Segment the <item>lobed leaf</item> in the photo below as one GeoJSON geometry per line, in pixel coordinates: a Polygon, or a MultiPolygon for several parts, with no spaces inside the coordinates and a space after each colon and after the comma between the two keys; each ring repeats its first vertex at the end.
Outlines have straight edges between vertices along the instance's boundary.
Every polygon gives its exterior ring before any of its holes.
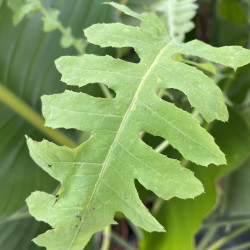
{"type": "Polygon", "coordinates": [[[155,10],[160,13],[162,13],[168,28],[169,34],[172,38],[174,38],[179,41],[183,41],[185,37],[185,34],[194,28],[194,24],[192,20],[195,17],[198,6],[196,3],[198,1],[194,0],[164,0],[155,4],[155,10]]]}
{"type": "Polygon", "coordinates": [[[195,68],[173,60],[176,54],[188,54],[236,68],[242,66],[250,61],[250,52],[240,47],[231,47],[215,48],[198,41],[194,41],[184,44],[171,40],[157,16],[150,14],[138,14],[121,5],[109,3],[122,11],[141,20],[141,27],[131,27],[119,23],[111,24],[96,24],[84,31],[89,42],[104,47],[133,47],[141,59],[137,65],[107,56],[86,55],[79,57],[63,57],[56,61],[56,66],[62,74],[62,80],[69,85],[83,86],[92,83],[99,82],[105,84],[116,92],[116,97],[103,99],[91,97],[86,94],[66,91],[63,94],[42,97],[43,111],[47,126],[54,128],[72,128],[92,133],[90,139],[75,149],[61,147],[47,141],[37,142],[28,139],[30,154],[37,164],[61,183],[61,188],[56,197],[42,192],[35,192],[27,200],[30,212],[38,220],[45,221],[54,228],[34,239],[38,245],[47,247],[47,249],[82,249],[94,233],[115,222],[114,217],[115,212],[120,211],[136,225],[146,230],[163,232],[164,228],[154,219],[139,199],[134,182],[136,178],[144,187],[153,191],[160,197],[166,200],[175,197],[184,199],[193,198],[203,192],[203,186],[191,171],[181,166],[177,160],[168,158],[154,151],[139,138],[139,132],[145,131],[153,135],[163,137],[186,158],[199,165],[218,164],[225,164],[225,157],[216,144],[212,136],[208,134],[190,114],[159,98],[155,92],[160,88],[175,88],[186,94],[192,106],[196,108],[207,121],[215,119],[226,121],[228,116],[221,91],[210,78],[195,68]]]}

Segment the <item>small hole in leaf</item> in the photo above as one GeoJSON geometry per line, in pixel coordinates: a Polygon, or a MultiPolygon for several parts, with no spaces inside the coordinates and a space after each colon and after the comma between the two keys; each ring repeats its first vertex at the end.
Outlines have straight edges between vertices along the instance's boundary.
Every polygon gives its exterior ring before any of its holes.
{"type": "Polygon", "coordinates": [[[78,146],[82,143],[86,141],[90,138],[90,133],[85,132],[77,130],[78,129],[67,129],[61,128],[60,130],[64,133],[76,143],[76,146],[78,146]]]}
{"type": "Polygon", "coordinates": [[[217,74],[217,72],[225,68],[225,67],[219,64],[216,64],[197,56],[184,55],[178,54],[176,54],[172,56],[172,59],[177,62],[183,63],[192,67],[194,67],[199,70],[201,71],[209,77],[213,78],[213,76],[217,74]]]}
{"type": "Polygon", "coordinates": [[[188,112],[191,112],[192,108],[190,104],[186,95],[181,91],[177,89],[170,88],[166,89],[160,88],[157,91],[157,95],[163,100],[174,104],[179,108],[180,108],[188,112]]]}
{"type": "Polygon", "coordinates": [[[66,88],[75,92],[80,92],[85,93],[91,96],[99,98],[107,98],[104,93],[103,89],[106,89],[111,95],[113,99],[114,97],[115,99],[116,95],[115,91],[110,88],[105,84],[95,83],[90,83],[82,87],[74,86],[68,86],[68,88],[66,88]]]}
{"type": "Polygon", "coordinates": [[[182,159],[182,155],[179,152],[179,151],[174,148],[163,138],[159,136],[155,136],[146,132],[140,132],[140,137],[143,142],[158,152],[162,154],[167,156],[169,158],[181,160],[182,159]],[[143,138],[142,136],[143,134],[143,138]]]}
{"type": "Polygon", "coordinates": [[[152,205],[152,201],[154,200],[155,196],[155,195],[151,190],[147,190],[136,178],[135,181],[135,186],[140,198],[140,200],[142,200],[144,205],[145,205],[146,208],[150,210],[152,205]]]}
{"type": "Polygon", "coordinates": [[[134,49],[135,48],[128,47],[123,48],[119,49],[118,53],[118,57],[125,61],[133,63],[139,63],[140,61],[140,59],[138,55],[134,49]]]}

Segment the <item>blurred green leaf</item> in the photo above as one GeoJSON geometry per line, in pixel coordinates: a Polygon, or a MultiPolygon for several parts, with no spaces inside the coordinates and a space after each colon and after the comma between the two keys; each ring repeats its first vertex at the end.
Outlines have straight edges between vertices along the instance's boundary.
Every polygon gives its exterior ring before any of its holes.
{"type": "Polygon", "coordinates": [[[248,21],[244,12],[239,3],[235,0],[223,0],[219,1],[219,8],[220,16],[224,18],[226,20],[230,21],[230,22],[247,24],[248,22],[248,21]]]}
{"type": "Polygon", "coordinates": [[[60,13],[60,11],[56,9],[49,9],[48,12],[48,16],[44,16],[43,18],[44,24],[44,30],[45,32],[49,32],[54,30],[58,28],[59,26],[60,28],[60,23],[58,19],[58,17],[60,13]]]}
{"type": "Polygon", "coordinates": [[[242,11],[247,9],[242,7],[237,3],[236,11],[234,6],[230,4],[231,0],[223,0],[221,1],[214,1],[214,9],[212,19],[212,28],[211,41],[212,45],[216,46],[233,45],[238,45],[245,46],[249,39],[249,30],[247,18],[245,13],[242,11]],[[231,10],[227,12],[237,12],[237,9],[240,9],[240,16],[244,15],[244,22],[235,21],[234,14],[235,13],[226,15],[227,19],[221,16],[221,6],[220,8],[221,3],[227,7],[224,8],[231,10]],[[228,6],[227,2],[229,3],[228,6]]]}
{"type": "Polygon", "coordinates": [[[25,0],[6,0],[7,4],[7,5],[12,11],[16,11],[24,4],[25,0]]]}
{"type": "MultiPolygon", "coordinates": [[[[250,188],[249,184],[250,176],[250,154],[247,159],[242,163],[240,167],[233,172],[230,176],[227,183],[226,195],[226,208],[225,212],[230,216],[237,217],[241,217],[241,218],[247,215],[248,217],[250,214],[250,198],[249,194],[250,188]]],[[[250,146],[249,148],[249,153],[250,151],[250,146]]]]}
{"type": "Polygon", "coordinates": [[[0,225],[0,249],[7,250],[37,250],[42,248],[37,247],[31,240],[34,238],[37,233],[41,233],[45,231],[49,228],[46,224],[37,222],[32,218],[24,218],[22,219],[5,223],[0,225]]]}
{"type": "Polygon", "coordinates": [[[74,42],[74,39],[72,35],[71,28],[67,28],[65,31],[65,32],[62,36],[60,43],[63,48],[66,48],[72,46],[74,42]]]}
{"type": "Polygon", "coordinates": [[[22,21],[25,16],[33,12],[38,10],[41,6],[41,4],[39,0],[32,0],[30,1],[26,1],[26,4],[24,5],[19,9],[18,9],[14,15],[13,20],[14,24],[16,25],[22,21]]]}

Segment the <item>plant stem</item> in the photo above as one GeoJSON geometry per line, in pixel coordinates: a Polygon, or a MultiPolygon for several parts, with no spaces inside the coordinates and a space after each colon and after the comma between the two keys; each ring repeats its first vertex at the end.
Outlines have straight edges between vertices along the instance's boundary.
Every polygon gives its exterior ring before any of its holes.
{"type": "Polygon", "coordinates": [[[220,226],[233,225],[246,224],[250,224],[250,218],[248,217],[244,218],[238,218],[228,219],[213,221],[207,221],[203,222],[202,227],[206,228],[215,226],[219,227],[220,226]]]}
{"type": "Polygon", "coordinates": [[[23,211],[21,212],[19,211],[7,217],[1,221],[0,220],[0,225],[9,222],[16,220],[18,220],[26,218],[31,218],[31,216],[28,211],[23,211]]]}
{"type": "Polygon", "coordinates": [[[103,93],[106,98],[113,98],[113,96],[105,84],[101,83],[99,83],[99,87],[100,87],[103,93]]]}
{"type": "Polygon", "coordinates": [[[142,235],[142,231],[129,220],[128,221],[129,226],[135,235],[139,242],[142,238],[144,236],[142,235]]]}
{"type": "Polygon", "coordinates": [[[109,224],[108,227],[107,225],[103,231],[103,238],[101,248],[101,250],[108,250],[110,246],[111,240],[111,227],[109,224]]]}
{"type": "MultiPolygon", "coordinates": [[[[84,54],[83,51],[79,49],[79,48],[76,44],[76,39],[74,39],[73,45],[72,45],[79,55],[83,55],[84,54]]],[[[58,29],[63,35],[67,34],[67,29],[60,23],[59,27],[58,25],[58,29]]],[[[49,14],[45,8],[41,7],[40,6],[39,10],[42,15],[46,17],[50,16],[49,15],[49,14]]]]}
{"type": "Polygon", "coordinates": [[[7,106],[13,110],[19,115],[22,117],[50,138],[56,142],[61,145],[64,145],[72,148],[76,146],[76,144],[68,137],[59,131],[44,126],[44,119],[34,110],[26,104],[26,103],[16,96],[10,91],[1,84],[0,85],[0,101],[1,101],[7,106]]]}
{"type": "Polygon", "coordinates": [[[249,230],[250,229],[250,225],[246,225],[244,226],[243,226],[233,231],[232,233],[221,238],[209,246],[206,250],[216,250],[221,248],[219,247],[221,247],[228,242],[233,239],[245,232],[249,230]]]}
{"type": "Polygon", "coordinates": [[[159,153],[160,153],[166,149],[169,145],[169,142],[165,140],[157,146],[154,150],[159,153]]]}
{"type": "Polygon", "coordinates": [[[250,248],[250,242],[245,242],[247,243],[243,243],[237,246],[232,247],[227,249],[228,250],[245,250],[250,248]]]}
{"type": "Polygon", "coordinates": [[[151,211],[153,215],[156,215],[158,213],[164,202],[164,200],[160,198],[157,198],[153,205],[152,210],[151,211]]]}
{"type": "Polygon", "coordinates": [[[122,247],[127,250],[135,250],[137,249],[132,246],[126,241],[117,234],[118,233],[112,232],[111,236],[112,240],[119,244],[122,247]]]}
{"type": "Polygon", "coordinates": [[[201,250],[205,249],[206,245],[211,241],[217,231],[218,228],[215,226],[211,228],[206,233],[199,243],[196,248],[196,250],[201,250]]]}

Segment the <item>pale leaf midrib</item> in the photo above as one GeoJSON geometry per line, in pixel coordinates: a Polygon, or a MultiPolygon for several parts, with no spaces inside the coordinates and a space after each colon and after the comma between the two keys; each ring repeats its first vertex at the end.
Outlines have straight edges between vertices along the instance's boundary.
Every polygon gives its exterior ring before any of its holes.
{"type": "Polygon", "coordinates": [[[68,249],[69,250],[70,250],[80,229],[84,222],[84,218],[85,218],[88,211],[89,211],[89,207],[94,196],[97,188],[101,180],[103,174],[107,166],[109,160],[109,156],[111,155],[113,149],[117,142],[122,129],[127,120],[129,114],[139,94],[141,89],[147,78],[157,63],[161,56],[172,42],[174,41],[172,40],[163,47],[157,55],[153,62],[142,78],[135,94],[125,114],[117,131],[117,133],[112,144],[111,145],[106,157],[103,163],[103,167],[101,169],[100,173],[93,191],[86,208],[85,211],[84,215],[82,216],[82,220],[79,224],[78,228],[76,232],[68,249]]]}

